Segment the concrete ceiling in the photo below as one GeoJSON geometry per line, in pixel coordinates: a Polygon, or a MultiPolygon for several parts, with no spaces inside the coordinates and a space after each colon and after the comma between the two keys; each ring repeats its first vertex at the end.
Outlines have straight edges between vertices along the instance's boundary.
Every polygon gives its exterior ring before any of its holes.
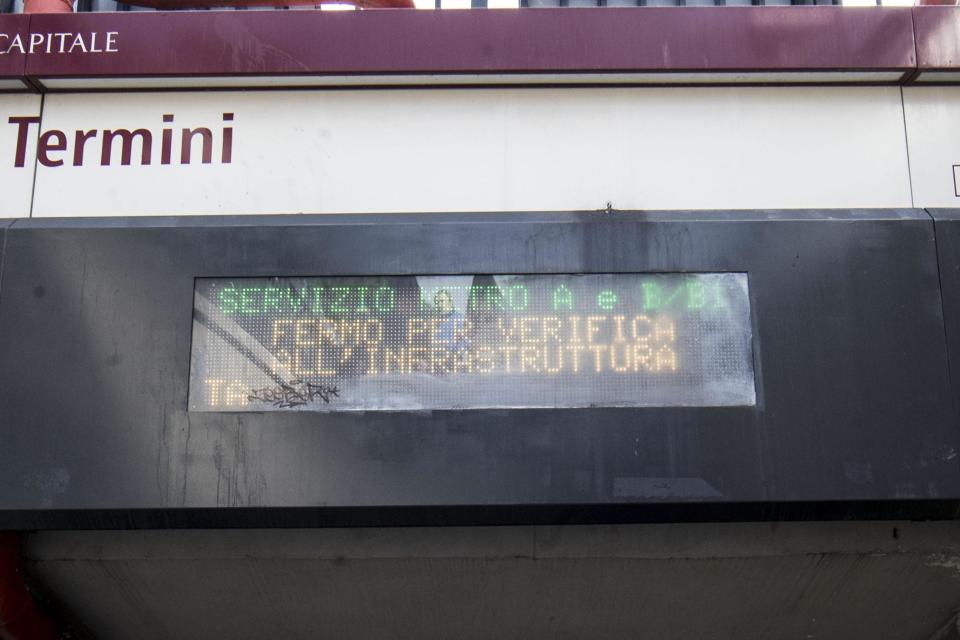
{"type": "Polygon", "coordinates": [[[46,532],[26,536],[25,551],[30,576],[58,612],[86,629],[90,638],[152,640],[301,638],[374,639],[439,638],[605,639],[609,638],[778,640],[873,639],[922,640],[956,638],[953,619],[960,602],[960,522],[832,522],[589,526],[282,530],[210,530],[46,532]]]}

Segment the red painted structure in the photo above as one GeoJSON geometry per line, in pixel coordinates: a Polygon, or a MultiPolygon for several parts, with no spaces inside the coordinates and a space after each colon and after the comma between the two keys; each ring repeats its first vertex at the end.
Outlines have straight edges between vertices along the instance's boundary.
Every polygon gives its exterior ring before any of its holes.
{"type": "Polygon", "coordinates": [[[25,0],[24,5],[24,13],[71,13],[73,9],[72,3],[68,0],[25,0]]]}
{"type": "Polygon", "coordinates": [[[56,625],[42,613],[24,583],[20,570],[20,555],[19,534],[12,532],[0,532],[0,638],[7,640],[55,640],[58,636],[56,625]]]}
{"type": "MultiPolygon", "coordinates": [[[[127,4],[166,10],[214,8],[245,6],[315,6],[323,4],[339,4],[341,0],[131,0],[127,0],[127,4]]],[[[24,0],[24,12],[30,14],[57,13],[71,13],[73,9],[71,0],[24,0]]],[[[348,4],[364,8],[414,8],[413,0],[351,0],[348,4]]]]}

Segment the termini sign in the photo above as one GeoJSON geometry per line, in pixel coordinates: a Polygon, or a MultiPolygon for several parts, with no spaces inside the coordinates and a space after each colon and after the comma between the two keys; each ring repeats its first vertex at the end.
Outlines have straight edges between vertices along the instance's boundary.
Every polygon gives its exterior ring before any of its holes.
{"type": "MultiPolygon", "coordinates": [[[[233,127],[227,125],[233,121],[234,113],[223,113],[222,118],[224,125],[218,129],[207,127],[180,128],[175,137],[172,126],[175,121],[174,113],[162,115],[163,127],[158,131],[143,128],[79,129],[69,133],[56,129],[41,131],[37,144],[37,162],[46,167],[59,167],[69,164],[75,167],[83,167],[88,146],[94,146],[99,138],[99,150],[93,152],[102,167],[113,164],[115,146],[119,146],[120,165],[136,164],[147,165],[156,162],[166,166],[176,161],[180,164],[189,164],[196,158],[199,163],[209,164],[214,161],[214,145],[218,148],[217,161],[227,165],[232,161],[233,127]],[[158,158],[154,152],[155,146],[159,147],[158,158]],[[194,142],[198,146],[198,153],[194,153],[194,142]],[[134,157],[134,145],[140,149],[134,157]]],[[[16,147],[14,166],[22,169],[27,163],[27,149],[31,126],[40,124],[41,118],[32,116],[10,116],[7,122],[17,127],[16,147]]]]}
{"type": "Polygon", "coordinates": [[[413,91],[409,90],[52,94],[42,102],[32,95],[0,95],[0,170],[5,190],[0,216],[30,216],[314,213],[396,211],[603,209],[608,201],[616,209],[802,208],[948,206],[960,205],[960,147],[954,144],[960,89],[954,87],[710,87],[706,88],[576,88],[527,91],[493,89],[413,91]]]}
{"type": "Polygon", "coordinates": [[[14,181],[33,189],[33,216],[320,213],[559,210],[642,209],[901,207],[912,205],[900,90],[894,87],[770,87],[620,88],[514,89],[494,88],[421,90],[186,92],[50,94],[37,117],[24,110],[0,113],[1,150],[14,181]],[[817,180],[801,186],[797,179],[816,166],[817,180]]]}

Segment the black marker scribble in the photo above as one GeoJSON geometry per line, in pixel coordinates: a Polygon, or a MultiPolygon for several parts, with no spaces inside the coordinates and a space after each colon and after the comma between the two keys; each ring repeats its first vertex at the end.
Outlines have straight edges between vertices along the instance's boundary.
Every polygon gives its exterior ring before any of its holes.
{"type": "Polygon", "coordinates": [[[295,408],[319,400],[328,405],[333,398],[339,397],[339,389],[335,386],[298,380],[287,383],[281,383],[274,387],[266,387],[252,390],[248,395],[248,401],[258,401],[271,403],[275,407],[281,409],[295,408]]]}

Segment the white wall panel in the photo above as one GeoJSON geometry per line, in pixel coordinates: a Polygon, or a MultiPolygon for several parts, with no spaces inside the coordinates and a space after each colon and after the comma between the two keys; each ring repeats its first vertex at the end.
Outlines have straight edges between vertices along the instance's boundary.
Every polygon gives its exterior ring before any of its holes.
{"type": "Polygon", "coordinates": [[[0,165],[0,218],[28,217],[30,213],[30,204],[34,173],[35,144],[37,139],[38,125],[28,125],[27,136],[25,140],[23,167],[16,167],[16,158],[19,124],[9,122],[10,118],[27,117],[38,117],[40,113],[41,99],[36,95],[18,94],[0,95],[0,165]]]}
{"type": "Polygon", "coordinates": [[[900,95],[897,87],[724,87],[704,88],[502,89],[80,94],[48,95],[42,128],[65,131],[69,149],[50,155],[65,165],[38,167],[35,216],[132,215],[150,214],[548,210],[599,209],[609,201],[618,209],[660,209],[902,207],[911,205],[900,95]],[[212,164],[180,165],[176,143],[169,166],[159,164],[162,114],[175,114],[175,142],[182,127],[209,126],[218,134],[224,112],[235,113],[232,163],[219,163],[219,136],[212,164]],[[138,146],[129,166],[99,164],[103,129],[147,127],[153,135],[152,165],[141,166],[138,146]],[[83,166],[72,166],[75,131],[98,130],[98,137],[88,141],[83,166]]]}
{"type": "Polygon", "coordinates": [[[904,105],[910,156],[914,201],[917,207],[960,207],[960,87],[904,87],[904,105]]]}

